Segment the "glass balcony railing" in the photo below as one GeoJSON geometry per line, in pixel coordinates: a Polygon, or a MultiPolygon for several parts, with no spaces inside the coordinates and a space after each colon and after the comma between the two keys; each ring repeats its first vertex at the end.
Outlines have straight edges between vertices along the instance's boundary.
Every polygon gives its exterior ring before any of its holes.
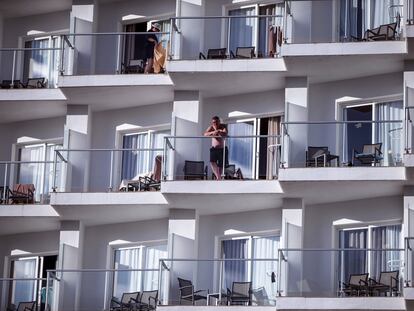
{"type": "Polygon", "coordinates": [[[288,122],[282,123],[283,138],[282,139],[282,167],[324,167],[333,166],[337,167],[360,166],[402,166],[403,162],[404,144],[403,140],[404,130],[404,123],[402,120],[380,121],[368,121],[354,121],[288,122]]]}
{"type": "Polygon", "coordinates": [[[44,289],[43,302],[47,309],[53,311],[63,310],[70,311],[88,311],[109,310],[113,308],[117,308],[124,309],[125,305],[121,306],[121,302],[125,303],[129,303],[133,306],[140,306],[140,304],[149,304],[156,307],[159,303],[160,299],[160,289],[166,285],[164,280],[160,278],[159,269],[134,269],[112,269],[50,270],[47,271],[47,283],[44,289]],[[130,293],[136,301],[128,299],[123,298],[124,293],[130,293]],[[142,295],[137,295],[139,291],[142,295]],[[135,297],[132,293],[136,293],[135,297]]]}
{"type": "Polygon", "coordinates": [[[342,249],[279,249],[280,264],[278,278],[278,292],[281,296],[290,297],[351,297],[384,296],[392,297],[401,296],[405,277],[404,249],[377,249],[346,248],[342,249]]]}
{"type": "Polygon", "coordinates": [[[230,15],[224,16],[184,17],[172,18],[171,48],[169,57],[173,60],[218,59],[241,59],[275,57],[279,56],[283,38],[283,29],[284,21],[283,12],[284,6],[272,9],[281,14],[267,15],[253,15],[253,9],[249,8],[245,9],[231,10],[230,15]]]}
{"type": "Polygon", "coordinates": [[[161,275],[163,280],[167,280],[167,286],[161,287],[161,301],[162,305],[208,305],[212,306],[225,305],[275,306],[277,297],[277,286],[276,282],[279,264],[277,258],[264,258],[260,259],[169,259],[165,259],[161,260],[161,275]]]}
{"type": "Polygon", "coordinates": [[[280,152],[281,148],[279,135],[247,135],[245,136],[210,137],[204,136],[169,136],[165,137],[164,166],[163,175],[164,181],[177,180],[206,180],[213,179],[240,180],[277,179],[280,160],[280,152]],[[213,142],[220,144],[216,148],[211,147],[213,142]]]}
{"type": "Polygon", "coordinates": [[[0,161],[0,171],[2,174],[2,178],[0,182],[0,200],[1,204],[47,204],[50,198],[49,194],[52,190],[54,180],[53,176],[57,176],[56,181],[56,185],[58,188],[62,169],[61,163],[56,163],[53,161],[0,161]]]}
{"type": "Polygon", "coordinates": [[[62,166],[62,173],[54,175],[53,188],[54,192],[97,192],[120,191],[147,191],[160,190],[160,186],[162,165],[162,148],[126,148],[122,149],[60,149],[55,151],[55,166],[62,166]]]}
{"type": "Polygon", "coordinates": [[[66,34],[62,36],[64,38],[63,43],[65,48],[68,46],[73,47],[76,55],[72,72],[63,72],[62,75],[102,75],[153,73],[164,73],[166,69],[166,63],[168,51],[170,43],[170,32],[114,32],[112,33],[82,33],[66,34]]]}

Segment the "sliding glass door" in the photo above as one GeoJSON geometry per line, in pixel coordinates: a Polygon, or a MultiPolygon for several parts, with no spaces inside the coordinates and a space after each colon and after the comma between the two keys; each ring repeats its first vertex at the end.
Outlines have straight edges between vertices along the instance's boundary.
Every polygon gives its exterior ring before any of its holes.
{"type": "Polygon", "coordinates": [[[251,47],[256,45],[256,26],[257,18],[250,18],[247,16],[254,16],[256,11],[256,7],[250,7],[248,8],[244,8],[232,10],[229,11],[229,16],[243,16],[238,18],[230,18],[229,43],[229,50],[235,53],[238,47],[251,47]]]}
{"type": "MultiPolygon", "coordinates": [[[[32,280],[26,281],[21,280],[13,282],[11,302],[17,305],[21,302],[33,301],[37,300],[38,284],[37,280],[32,280]]],[[[12,278],[19,279],[34,279],[38,277],[39,273],[39,257],[32,257],[30,258],[23,258],[16,260],[12,261],[12,278]]]]}

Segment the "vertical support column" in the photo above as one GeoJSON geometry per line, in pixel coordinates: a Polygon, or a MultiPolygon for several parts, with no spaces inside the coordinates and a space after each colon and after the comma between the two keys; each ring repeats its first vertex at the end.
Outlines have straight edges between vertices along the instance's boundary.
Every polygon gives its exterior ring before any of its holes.
{"type": "MultiPolygon", "coordinates": [[[[64,145],[64,149],[91,149],[91,110],[89,106],[85,105],[68,105],[67,110],[65,130],[64,145]]],[[[74,152],[63,153],[68,162],[66,174],[61,174],[66,177],[66,191],[89,191],[89,175],[90,157],[94,156],[87,152],[72,151],[74,152]]]]}
{"type": "MultiPolygon", "coordinates": [[[[288,198],[283,200],[282,221],[281,248],[284,249],[288,248],[291,249],[299,249],[303,248],[304,232],[304,206],[303,199],[290,199],[288,198]]],[[[300,282],[303,278],[303,253],[299,251],[290,251],[288,252],[284,252],[284,256],[287,258],[287,262],[282,261],[280,274],[281,274],[280,294],[283,296],[290,292],[295,292],[297,293],[302,291],[302,283],[300,282]]]]}
{"type": "MultiPolygon", "coordinates": [[[[197,243],[196,239],[198,224],[198,217],[195,210],[179,209],[170,209],[168,233],[168,243],[169,247],[168,252],[168,258],[187,259],[192,259],[196,258],[197,243]]],[[[169,292],[168,299],[176,301],[178,300],[178,296],[177,277],[193,280],[196,287],[196,279],[198,267],[197,262],[185,261],[183,262],[166,262],[170,266],[169,279],[169,292]]]]}
{"type": "MultiPolygon", "coordinates": [[[[172,130],[172,134],[176,136],[201,136],[203,133],[203,125],[202,112],[203,102],[199,92],[195,91],[176,91],[174,97],[174,101],[172,117],[173,118],[172,122],[173,126],[172,130]]],[[[209,141],[202,138],[193,139],[189,138],[182,138],[173,140],[172,143],[175,148],[174,156],[169,162],[171,166],[169,173],[169,176],[182,177],[183,173],[184,161],[189,160],[197,161],[204,160],[207,165],[208,158],[203,158],[203,155],[208,155],[208,150],[205,149],[209,141]]]]}
{"type": "MultiPolygon", "coordinates": [[[[285,122],[297,122],[301,121],[305,122],[308,121],[308,81],[307,77],[286,78],[285,99],[285,122]]],[[[306,125],[287,125],[284,132],[285,136],[282,138],[283,142],[283,154],[282,154],[285,167],[292,167],[304,165],[305,159],[305,152],[308,141],[308,130],[306,125]]]]}
{"type": "MultiPolygon", "coordinates": [[[[76,270],[82,268],[82,264],[84,241],[84,225],[79,221],[62,221],[60,231],[58,269],[67,270],[76,270]]],[[[55,288],[58,301],[56,302],[57,310],[80,310],[80,301],[82,290],[81,286],[82,276],[80,273],[74,272],[65,272],[63,273],[58,273],[58,277],[60,280],[57,284],[57,288],[55,288]]]]}

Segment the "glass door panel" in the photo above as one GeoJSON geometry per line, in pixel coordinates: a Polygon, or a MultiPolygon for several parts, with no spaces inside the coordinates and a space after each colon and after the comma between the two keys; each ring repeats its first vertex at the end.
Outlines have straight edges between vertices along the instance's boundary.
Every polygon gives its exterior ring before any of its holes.
{"type": "Polygon", "coordinates": [[[246,17],[234,18],[230,18],[229,43],[229,50],[235,53],[238,47],[250,47],[255,46],[256,40],[255,36],[256,32],[256,23],[257,19],[248,17],[249,16],[255,15],[255,7],[250,7],[252,8],[247,8],[231,10],[229,12],[229,16],[246,16],[246,17]]]}
{"type": "MultiPolygon", "coordinates": [[[[12,301],[16,306],[20,302],[32,301],[36,300],[37,287],[37,281],[33,280],[27,281],[20,280],[13,283],[12,294],[12,301]]],[[[38,277],[38,267],[39,263],[38,258],[21,258],[23,259],[13,260],[13,278],[20,279],[29,278],[33,279],[38,277]]]]}

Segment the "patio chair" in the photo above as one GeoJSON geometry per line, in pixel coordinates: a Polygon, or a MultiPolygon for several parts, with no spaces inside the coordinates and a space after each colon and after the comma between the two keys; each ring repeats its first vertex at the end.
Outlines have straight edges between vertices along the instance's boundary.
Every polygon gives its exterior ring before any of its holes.
{"type": "Polygon", "coordinates": [[[36,301],[30,301],[28,302],[20,302],[17,307],[13,304],[11,304],[8,308],[7,306],[7,311],[35,311],[36,305],[36,301]]]}
{"type": "Polygon", "coordinates": [[[45,88],[46,86],[46,79],[43,77],[40,77],[36,78],[28,78],[27,82],[24,84],[22,84],[23,88],[45,88]]]}
{"type": "Polygon", "coordinates": [[[350,296],[360,296],[363,294],[367,294],[368,290],[368,273],[363,273],[361,274],[350,274],[349,278],[348,283],[342,283],[342,291],[345,295],[350,296]]]}
{"type": "Polygon", "coordinates": [[[214,49],[208,49],[207,56],[205,56],[201,51],[199,54],[199,59],[226,59],[227,57],[227,48],[218,48],[214,49]]]}
{"type": "Polygon", "coordinates": [[[381,150],[382,144],[383,143],[378,143],[374,144],[367,144],[363,145],[363,149],[361,153],[360,154],[357,150],[353,149],[353,153],[352,165],[356,164],[355,163],[354,160],[358,160],[362,165],[370,165],[374,164],[374,166],[377,166],[380,162],[383,159],[381,150]]]}
{"type": "Polygon", "coordinates": [[[122,63],[122,69],[121,73],[126,74],[132,74],[143,73],[144,71],[144,60],[140,59],[130,59],[129,61],[128,59],[128,64],[122,63]]]}
{"type": "Polygon", "coordinates": [[[1,82],[0,87],[2,89],[11,89],[9,88],[17,89],[23,87],[23,86],[20,80],[13,80],[13,83],[12,80],[2,80],[2,84],[1,82]]]}
{"type": "Polygon", "coordinates": [[[327,146],[320,147],[316,147],[308,146],[308,148],[306,152],[306,167],[316,166],[315,167],[321,166],[325,167],[328,164],[330,167],[332,159],[337,161],[337,166],[339,166],[339,156],[335,155],[332,155],[329,150],[327,146]]]}
{"type": "Polygon", "coordinates": [[[209,290],[199,290],[195,291],[193,286],[192,281],[179,278],[178,277],[179,289],[180,293],[179,294],[179,304],[181,305],[182,301],[188,301],[192,303],[192,305],[195,305],[196,301],[202,300],[206,300],[207,302],[207,295],[209,294],[209,290]],[[206,292],[207,294],[206,296],[198,294],[202,292],[206,292]]]}
{"type": "Polygon", "coordinates": [[[397,35],[398,21],[393,23],[381,25],[378,27],[371,29],[367,29],[365,32],[363,37],[361,38],[356,37],[352,36],[353,39],[357,41],[380,41],[395,40],[397,35]]]}
{"type": "Polygon", "coordinates": [[[143,291],[140,297],[137,299],[131,298],[133,299],[131,300],[135,302],[134,309],[134,310],[147,311],[156,310],[158,303],[158,290],[153,290],[151,291],[143,291]]]}
{"type": "Polygon", "coordinates": [[[134,302],[135,304],[134,300],[138,300],[140,296],[140,292],[133,292],[129,293],[123,293],[120,301],[119,299],[118,299],[114,297],[111,299],[110,308],[111,311],[117,311],[132,310],[133,308],[134,302]]]}
{"type": "Polygon", "coordinates": [[[232,290],[228,289],[227,290],[228,305],[242,305],[244,304],[249,306],[252,305],[252,283],[250,282],[233,282],[232,285],[232,290]]]}
{"type": "Polygon", "coordinates": [[[379,295],[383,292],[386,296],[389,291],[391,297],[394,293],[398,294],[399,288],[399,271],[397,270],[395,271],[381,271],[380,275],[378,280],[377,280],[370,278],[369,281],[369,288],[371,293],[374,294],[375,292],[379,295]]]}
{"type": "Polygon", "coordinates": [[[186,160],[185,162],[183,172],[184,170],[184,179],[187,180],[198,180],[196,179],[202,180],[207,179],[207,175],[208,167],[206,166],[205,165],[204,161],[192,161],[186,160]]]}
{"type": "Polygon", "coordinates": [[[235,55],[232,50],[230,53],[231,58],[246,59],[250,59],[255,57],[255,47],[237,47],[235,55]]]}
{"type": "Polygon", "coordinates": [[[160,190],[161,184],[161,176],[162,160],[162,156],[160,155],[156,155],[152,175],[150,176],[139,177],[139,190],[149,191],[153,189],[157,191],[158,190],[160,190]]]}
{"type": "Polygon", "coordinates": [[[35,188],[33,184],[15,184],[12,190],[9,189],[9,191],[8,198],[12,205],[13,204],[20,204],[18,203],[29,204],[34,203],[34,194],[35,188]]]}

